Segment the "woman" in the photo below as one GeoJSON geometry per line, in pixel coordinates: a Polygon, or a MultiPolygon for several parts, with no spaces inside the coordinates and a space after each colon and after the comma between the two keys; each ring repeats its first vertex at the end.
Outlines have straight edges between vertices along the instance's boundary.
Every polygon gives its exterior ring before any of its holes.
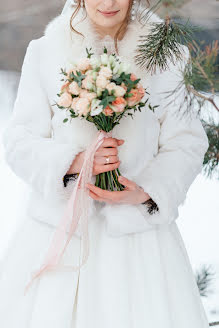
{"type": "MultiPolygon", "coordinates": [[[[139,35],[147,34],[151,23],[161,20],[154,14],[143,28],[133,12],[134,20],[129,19],[133,1],[127,0],[104,1],[85,0],[84,6],[74,16],[74,10],[70,5],[62,14],[50,22],[41,38],[30,42],[25,56],[20,83],[12,117],[3,135],[6,159],[12,170],[30,186],[31,190],[25,221],[19,229],[3,261],[0,288],[0,326],[6,328],[113,328],[143,328],[208,328],[208,322],[185,247],[175,221],[178,215],[178,207],[186,197],[187,190],[201,169],[204,155],[208,147],[208,140],[198,117],[180,117],[174,114],[183,98],[167,99],[164,92],[172,90],[180,81],[180,71],[186,65],[186,59],[176,65],[169,63],[169,70],[152,76],[135,65],[133,58],[139,35]],[[23,292],[34,270],[38,269],[50,244],[53,233],[59,222],[77,180],[71,178],[66,185],[66,178],[80,172],[84,154],[97,132],[96,128],[86,120],[73,119],[70,124],[63,124],[64,112],[52,104],[61,87],[60,69],[86,55],[85,47],[91,46],[96,53],[101,53],[103,44],[114,50],[114,37],[119,26],[123,26],[118,36],[118,53],[129,61],[133,72],[140,78],[143,85],[149,91],[151,105],[160,105],[154,112],[148,109],[135,113],[133,120],[124,118],[113,131],[113,138],[106,138],[95,154],[93,166],[93,175],[119,167],[123,175],[121,183],[127,187],[124,191],[116,192],[104,191],[94,186],[92,181],[87,185],[93,206],[89,219],[90,254],[87,261],[78,272],[67,271],[47,272],[36,280],[25,296],[23,292]],[[105,11],[117,11],[114,15],[104,14],[105,11]],[[78,33],[69,26],[70,19],[73,27],[78,33]]],[[[73,265],[80,264],[81,248],[80,239],[75,233],[63,258],[63,263],[73,265]]],[[[184,48],[188,59],[188,48],[184,48]]]]}

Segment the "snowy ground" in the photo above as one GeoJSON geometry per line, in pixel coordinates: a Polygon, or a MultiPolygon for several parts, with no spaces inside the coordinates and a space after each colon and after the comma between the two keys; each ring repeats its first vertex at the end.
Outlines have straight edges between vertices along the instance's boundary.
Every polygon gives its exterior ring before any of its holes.
{"type": "MultiPolygon", "coordinates": [[[[185,203],[179,207],[179,215],[177,222],[186,246],[187,250],[194,272],[204,264],[208,265],[211,264],[215,272],[215,278],[211,286],[212,293],[207,299],[202,298],[209,320],[209,322],[219,320],[219,240],[218,236],[219,228],[219,204],[218,200],[219,190],[219,182],[215,179],[208,179],[202,175],[199,175],[190,188],[185,203]]],[[[2,260],[4,252],[13,236],[17,227],[22,220],[24,211],[24,205],[28,196],[28,188],[9,168],[4,161],[4,154],[1,142],[1,134],[12,112],[12,107],[15,97],[19,75],[13,72],[4,72],[0,71],[0,85],[5,86],[0,91],[0,182],[0,197],[1,201],[0,214],[0,260],[2,260]]]]}

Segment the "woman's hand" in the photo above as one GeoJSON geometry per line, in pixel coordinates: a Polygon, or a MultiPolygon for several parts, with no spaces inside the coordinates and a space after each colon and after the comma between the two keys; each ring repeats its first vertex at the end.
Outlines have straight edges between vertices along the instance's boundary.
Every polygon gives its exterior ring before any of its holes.
{"type": "MultiPolygon", "coordinates": [[[[117,147],[123,144],[125,140],[123,140],[110,137],[108,138],[104,138],[104,140],[100,147],[99,147],[95,153],[94,157],[93,168],[93,175],[97,175],[97,174],[109,171],[114,170],[119,167],[121,161],[119,161],[118,155],[118,151],[117,147]],[[109,163],[106,162],[106,157],[109,157],[109,163]]],[[[80,173],[82,165],[83,165],[85,151],[81,151],[83,152],[78,153],[75,158],[72,164],[67,173],[68,174],[80,173]]]]}
{"type": "Polygon", "coordinates": [[[124,177],[120,176],[118,178],[119,182],[125,186],[125,189],[122,191],[112,191],[104,190],[91,184],[87,184],[86,186],[89,190],[89,194],[92,199],[102,202],[111,203],[109,204],[118,203],[139,204],[151,198],[143,189],[134,182],[124,177]]]}
{"type": "Polygon", "coordinates": [[[118,157],[118,151],[117,147],[123,144],[125,140],[110,137],[108,138],[104,138],[104,140],[100,147],[97,150],[94,156],[93,169],[93,175],[97,175],[101,173],[114,170],[118,168],[121,162],[118,157]],[[109,157],[109,163],[106,162],[106,157],[109,157]]]}

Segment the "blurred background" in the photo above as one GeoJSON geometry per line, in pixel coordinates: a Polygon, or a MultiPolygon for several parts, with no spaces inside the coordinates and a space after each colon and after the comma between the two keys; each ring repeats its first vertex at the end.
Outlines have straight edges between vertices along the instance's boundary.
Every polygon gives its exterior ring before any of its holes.
{"type": "MultiPolygon", "coordinates": [[[[177,223],[183,237],[191,263],[199,283],[208,285],[201,297],[210,321],[219,321],[219,201],[219,186],[218,179],[214,175],[210,178],[201,173],[196,179],[190,188],[185,201],[179,208],[180,212],[177,223]],[[209,270],[214,273],[211,281],[207,282],[209,270]]],[[[28,41],[42,36],[48,22],[60,13],[65,1],[61,0],[44,1],[38,0],[8,0],[0,3],[0,134],[2,133],[12,112],[20,76],[20,72],[28,41]]],[[[7,248],[18,226],[23,219],[25,206],[28,196],[28,187],[7,166],[4,161],[4,150],[0,141],[0,197],[1,201],[0,214],[0,260],[3,259],[5,249],[7,248]]],[[[182,1],[183,5],[174,15],[180,19],[186,20],[190,18],[191,22],[203,26],[204,30],[198,34],[199,40],[205,40],[209,43],[219,38],[219,2],[215,0],[198,0],[182,1]]],[[[205,111],[212,114],[212,109],[208,103],[205,111]]],[[[219,121],[217,114],[214,109],[214,118],[219,121]]]]}

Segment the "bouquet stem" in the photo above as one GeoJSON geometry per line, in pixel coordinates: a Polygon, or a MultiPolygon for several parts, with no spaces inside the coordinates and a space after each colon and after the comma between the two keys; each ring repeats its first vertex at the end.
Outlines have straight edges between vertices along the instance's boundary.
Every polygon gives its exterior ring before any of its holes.
{"type": "Polygon", "coordinates": [[[97,175],[96,176],[95,186],[105,190],[117,191],[121,191],[125,188],[118,180],[118,176],[121,175],[121,174],[118,168],[116,170],[104,172],[97,175]]]}

